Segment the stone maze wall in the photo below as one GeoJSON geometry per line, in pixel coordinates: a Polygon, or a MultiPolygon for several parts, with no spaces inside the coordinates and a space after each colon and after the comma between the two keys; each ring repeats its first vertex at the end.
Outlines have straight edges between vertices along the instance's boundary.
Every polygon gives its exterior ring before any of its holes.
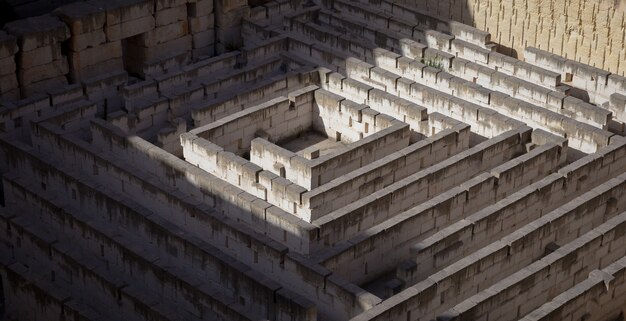
{"type": "Polygon", "coordinates": [[[570,1],[556,0],[540,1],[534,0],[511,3],[499,0],[428,0],[424,1],[414,0],[404,0],[394,1],[382,0],[379,5],[389,8],[396,3],[411,8],[420,8],[422,14],[457,21],[491,33],[489,38],[500,45],[498,51],[519,58],[525,58],[525,48],[536,47],[583,64],[603,69],[624,76],[626,66],[623,62],[626,53],[624,41],[626,2],[622,0],[574,0],[570,1]]]}
{"type": "MultiPolygon", "coordinates": [[[[515,28],[544,17],[546,3],[430,1],[344,0],[304,1],[149,0],[115,1],[88,0],[59,5],[50,13],[7,23],[0,32],[0,241],[0,319],[15,320],[516,320],[620,320],[624,319],[626,250],[626,80],[611,58],[623,41],[612,32],[604,49],[587,50],[590,31],[541,29],[540,34],[519,36],[515,28]],[[569,45],[577,31],[584,31],[577,51],[558,49],[542,35],[569,45]],[[602,51],[604,59],[581,59],[602,51]]],[[[600,27],[606,13],[612,27],[621,13],[608,13],[592,0],[593,21],[600,27]]],[[[568,24],[575,13],[575,2],[564,7],[568,24]]],[[[587,22],[587,12],[577,14],[587,22]]]]}
{"type": "Polygon", "coordinates": [[[217,1],[214,5],[214,0],[130,1],[115,1],[91,0],[74,2],[60,6],[47,14],[6,23],[0,34],[2,76],[0,80],[0,90],[4,97],[13,99],[26,98],[36,93],[83,82],[109,73],[125,71],[141,78],[162,74],[167,70],[227,51],[231,51],[241,46],[240,26],[242,17],[249,16],[249,8],[246,1],[217,1]]]}

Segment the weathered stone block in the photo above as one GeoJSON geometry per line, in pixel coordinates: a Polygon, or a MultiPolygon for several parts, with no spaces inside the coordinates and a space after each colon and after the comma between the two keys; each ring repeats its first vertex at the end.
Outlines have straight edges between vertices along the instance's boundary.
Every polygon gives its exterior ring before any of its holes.
{"type": "Polygon", "coordinates": [[[72,36],[74,36],[99,30],[103,28],[106,20],[106,12],[102,6],[97,5],[97,3],[83,2],[76,2],[58,8],[53,13],[58,16],[69,26],[72,36]]]}
{"type": "Polygon", "coordinates": [[[129,55],[125,56],[125,66],[128,70],[136,73],[144,77],[160,75],[173,68],[188,64],[191,57],[191,52],[187,51],[176,54],[167,58],[146,61],[135,58],[129,55]]]}
{"type": "Polygon", "coordinates": [[[166,9],[176,7],[182,6],[186,5],[187,1],[188,0],[156,0],[156,12],[166,9]]]}
{"type": "Polygon", "coordinates": [[[215,43],[215,33],[213,29],[210,29],[205,31],[193,34],[192,36],[192,40],[193,48],[201,48],[215,43]]]}
{"type": "Polygon", "coordinates": [[[34,95],[36,93],[46,93],[50,89],[61,87],[67,85],[67,80],[65,76],[57,76],[57,77],[46,79],[38,82],[27,84],[21,84],[21,91],[23,96],[26,97],[34,95]]]}
{"type": "Polygon", "coordinates": [[[83,88],[81,84],[73,84],[67,86],[56,88],[51,89],[47,91],[47,92],[50,97],[51,105],[62,104],[70,101],[77,100],[83,97],[83,88]]]}
{"type": "Polygon", "coordinates": [[[186,35],[186,36],[164,43],[149,47],[145,47],[130,43],[127,48],[128,56],[131,59],[136,62],[143,61],[154,61],[175,56],[176,55],[191,50],[191,45],[192,39],[190,35],[186,35]]]}
{"type": "Polygon", "coordinates": [[[69,67],[66,59],[60,59],[44,65],[34,67],[26,70],[22,69],[18,70],[18,77],[21,85],[29,84],[43,80],[52,78],[67,74],[69,70],[69,67]]]}
{"type": "Polygon", "coordinates": [[[247,1],[245,0],[217,0],[216,2],[216,6],[220,13],[221,12],[226,12],[241,8],[243,6],[247,6],[247,1]]]}
{"type": "Polygon", "coordinates": [[[83,50],[83,51],[71,53],[68,58],[72,69],[76,70],[102,62],[110,59],[122,57],[122,48],[121,41],[114,41],[95,47],[83,50]]]}
{"type": "MultiPolygon", "coordinates": [[[[21,94],[19,86],[14,88],[6,91],[1,91],[0,89],[0,95],[1,99],[3,99],[11,101],[19,100],[21,98],[21,94]]],[[[1,78],[0,80],[0,84],[2,82],[1,78]]],[[[17,85],[17,80],[15,82],[17,85]]]]}
{"type": "Polygon", "coordinates": [[[184,4],[183,6],[173,7],[158,11],[154,14],[155,20],[155,26],[157,27],[166,25],[174,23],[179,21],[183,21],[187,19],[187,8],[184,4]]]}
{"type": "Polygon", "coordinates": [[[69,50],[74,51],[80,51],[87,48],[94,47],[98,46],[106,42],[106,35],[103,29],[87,33],[72,36],[68,41],[69,45],[69,50]]]}
{"type": "Polygon", "coordinates": [[[153,29],[149,31],[136,36],[129,39],[133,43],[146,47],[150,47],[162,43],[168,42],[186,35],[188,32],[188,24],[184,21],[180,21],[175,23],[174,23],[153,29]]]}
{"type": "Polygon", "coordinates": [[[73,82],[77,82],[84,81],[89,79],[98,77],[104,74],[124,70],[124,62],[122,57],[118,57],[99,62],[95,64],[75,69],[73,67],[70,71],[70,77],[73,82]]]}
{"type": "Polygon", "coordinates": [[[33,17],[21,20],[14,21],[6,24],[4,28],[7,32],[17,37],[19,46],[22,51],[27,51],[55,43],[64,41],[70,37],[69,28],[57,17],[49,15],[44,15],[37,17],[33,17]]]}
{"type": "Polygon", "coordinates": [[[243,18],[249,17],[250,13],[250,8],[247,6],[243,6],[234,10],[222,13],[220,12],[216,14],[215,19],[216,26],[225,27],[231,27],[231,26],[240,28],[241,22],[243,18]]]}
{"type": "Polygon", "coordinates": [[[61,47],[61,43],[55,43],[28,51],[22,52],[17,55],[17,59],[18,63],[22,69],[28,69],[37,66],[49,63],[62,58],[61,47]]]}
{"type": "Polygon", "coordinates": [[[10,74],[6,75],[0,76],[0,96],[4,96],[4,93],[8,92],[14,89],[18,88],[18,84],[17,77],[13,74],[10,74]]]}
{"type": "Polygon", "coordinates": [[[190,33],[196,33],[208,30],[209,29],[213,29],[215,25],[215,23],[214,14],[210,14],[206,16],[196,17],[190,17],[189,20],[189,29],[190,33]]]}
{"type": "Polygon", "coordinates": [[[120,24],[124,22],[136,20],[150,16],[154,13],[154,5],[153,1],[149,0],[101,0],[106,10],[106,26],[111,26],[120,24]]]}
{"type": "Polygon", "coordinates": [[[241,29],[238,27],[223,28],[217,27],[215,29],[215,36],[217,41],[221,43],[227,47],[237,47],[237,45],[241,44],[241,29]]]}
{"type": "Polygon", "coordinates": [[[122,23],[106,27],[105,31],[107,36],[107,41],[114,41],[131,37],[154,29],[155,25],[155,19],[151,16],[141,18],[137,19],[123,22],[122,23]]]}
{"type": "Polygon", "coordinates": [[[188,5],[188,16],[191,17],[198,17],[205,16],[210,14],[214,11],[213,4],[213,0],[197,0],[197,1],[188,5]]]}
{"type": "Polygon", "coordinates": [[[200,48],[193,48],[192,53],[193,57],[197,59],[202,58],[206,58],[211,57],[215,55],[215,44],[210,44],[210,45],[200,48]]]}

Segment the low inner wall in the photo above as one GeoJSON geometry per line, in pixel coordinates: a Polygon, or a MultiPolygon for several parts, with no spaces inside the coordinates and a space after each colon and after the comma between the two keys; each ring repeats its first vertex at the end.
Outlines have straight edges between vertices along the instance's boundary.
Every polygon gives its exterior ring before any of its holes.
{"type": "MultiPolygon", "coordinates": [[[[532,258],[525,255],[525,251],[532,250],[526,245],[538,243],[529,240],[541,237],[541,233],[528,233],[523,229],[474,253],[455,263],[448,268],[432,275],[427,279],[403,291],[386,301],[388,305],[375,307],[366,314],[358,316],[353,320],[384,320],[402,318],[413,320],[429,320],[464,300],[498,282],[503,290],[486,292],[483,297],[506,295],[508,300],[506,309],[501,310],[493,317],[507,319],[504,315],[508,312],[515,315],[509,319],[514,320],[518,310],[508,305],[527,301],[531,305],[549,300],[550,293],[557,293],[572,286],[576,277],[582,281],[593,268],[601,268],[624,256],[626,249],[623,240],[626,214],[622,214],[612,219],[525,268],[526,264],[523,258],[532,262],[532,258]],[[526,239],[517,244],[511,243],[512,239],[522,236],[526,239]],[[537,298],[534,292],[532,294],[524,291],[539,291],[543,297],[537,298]],[[544,290],[544,286],[559,289],[553,292],[544,290]],[[594,256],[603,251],[600,261],[594,256]],[[513,298],[521,292],[523,296],[518,300],[513,298]],[[528,282],[521,281],[528,276],[528,282]],[[463,277],[472,274],[472,278],[463,277]],[[398,299],[402,304],[395,304],[398,299]],[[516,285],[506,287],[512,283],[516,285]]],[[[624,193],[624,175],[615,190],[619,193],[624,193]]],[[[594,226],[588,224],[579,226],[581,233],[591,230],[594,226]]],[[[489,301],[492,305],[486,310],[495,311],[495,306],[506,301],[489,301]]],[[[600,204],[605,204],[610,199],[607,194],[597,197],[601,199],[600,204]]],[[[475,305],[480,306],[480,299],[474,299],[475,305]]],[[[597,210],[604,213],[604,206],[600,206],[597,210]]],[[[480,316],[474,313],[469,319],[480,316]]],[[[571,231],[577,231],[575,226],[571,231]]],[[[499,286],[495,284],[492,289],[499,286]]]]}
{"type": "Polygon", "coordinates": [[[578,315],[588,315],[590,321],[612,320],[620,317],[624,314],[623,302],[626,301],[626,280],[624,277],[626,270],[626,258],[622,258],[603,269],[591,271],[588,278],[569,289],[530,313],[520,320],[525,321],[533,321],[566,320],[578,315]],[[592,301],[596,304],[587,304],[592,301]]]}
{"type": "Polygon", "coordinates": [[[416,259],[415,274],[410,278],[421,280],[451,263],[462,258],[467,254],[479,249],[495,239],[505,236],[520,225],[525,224],[544,215],[564,202],[570,201],[581,194],[582,183],[586,187],[594,186],[610,178],[623,172],[623,165],[626,161],[626,145],[620,143],[608,147],[601,151],[602,159],[595,155],[591,155],[561,169],[556,173],[511,195],[507,199],[488,207],[441,231],[413,247],[412,252],[416,259]]]}
{"type": "Polygon", "coordinates": [[[516,273],[490,288],[484,290],[485,295],[462,307],[456,306],[453,314],[457,315],[450,320],[463,320],[479,318],[495,318],[499,320],[518,320],[554,297],[554,293],[561,293],[585,280],[594,269],[603,269],[623,257],[626,253],[625,237],[626,223],[626,213],[623,213],[565,245],[554,252],[531,264],[525,269],[516,273]],[[500,291],[487,292],[494,288],[500,288],[500,291]],[[554,291],[547,291],[548,287],[554,291]]]}
{"type": "Polygon", "coordinates": [[[455,129],[446,129],[434,135],[395,152],[379,160],[335,179],[302,195],[303,205],[320,212],[328,213],[338,209],[373,193],[420,170],[446,159],[468,148],[469,144],[469,126],[463,124],[455,129]]]}
{"type": "MultiPolygon", "coordinates": [[[[339,298],[351,301],[337,304],[348,309],[336,309],[331,306],[329,310],[318,311],[318,313],[332,315],[338,318],[349,318],[376,304],[380,301],[355,286],[349,285],[339,277],[316,266],[294,253],[287,252],[287,248],[247,228],[243,225],[213,211],[209,205],[195,205],[200,207],[194,207],[169,194],[161,193],[159,188],[139,179],[122,169],[98,159],[107,156],[102,154],[85,153],[90,147],[77,145],[70,147],[75,153],[64,153],[67,164],[90,164],[87,168],[81,169],[79,165],[75,168],[84,173],[92,173],[94,163],[98,165],[100,174],[95,177],[104,179],[98,181],[109,186],[119,186],[124,182],[124,191],[136,200],[143,200],[137,193],[144,195],[144,190],[149,190],[154,197],[140,204],[163,217],[170,223],[190,228],[189,233],[213,239],[210,243],[217,245],[223,252],[235,254],[238,259],[247,264],[254,264],[254,249],[261,255],[271,255],[275,257],[269,261],[277,262],[284,261],[284,270],[256,263],[259,271],[272,275],[272,279],[287,286],[301,289],[307,293],[314,293],[330,303],[339,298]],[[74,155],[86,160],[79,163],[74,163],[74,155]],[[207,234],[207,227],[217,232],[207,234]],[[252,239],[253,236],[264,238],[264,240],[252,239]],[[293,279],[290,275],[302,275],[293,279]],[[163,198],[164,202],[158,200],[163,198]]],[[[21,151],[14,145],[2,144],[3,149],[10,149],[11,163],[19,166],[20,172],[28,173],[32,171],[35,178],[44,174],[40,169],[43,165],[33,156],[28,156],[28,150],[21,151]]],[[[64,139],[54,138],[57,143],[68,144],[64,139]]],[[[68,150],[63,147],[59,147],[54,150],[68,150]]]]}
{"type": "MultiPolygon", "coordinates": [[[[321,258],[324,266],[360,284],[395,268],[405,259],[409,257],[410,250],[415,241],[428,237],[474,212],[505,197],[509,194],[558,170],[559,148],[553,144],[547,144],[493,169],[489,172],[481,174],[469,180],[398,215],[392,219],[364,231],[352,238],[336,246],[321,258]],[[520,163],[520,158],[526,159],[520,163]],[[359,261],[363,264],[354,264],[359,261]]],[[[404,269],[399,269],[397,276],[408,284],[412,284],[404,269]]]]}
{"type": "Polygon", "coordinates": [[[445,191],[449,188],[462,183],[481,172],[503,163],[524,152],[526,142],[530,141],[530,128],[515,129],[460,153],[442,162],[409,176],[349,205],[312,222],[320,228],[317,241],[325,246],[332,246],[341,241],[346,240],[360,232],[393,217],[399,213],[445,191]]]}

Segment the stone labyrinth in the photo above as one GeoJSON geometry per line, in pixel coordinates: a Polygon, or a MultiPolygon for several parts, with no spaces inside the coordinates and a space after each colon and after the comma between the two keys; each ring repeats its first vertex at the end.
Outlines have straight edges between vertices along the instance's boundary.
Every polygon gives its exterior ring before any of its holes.
{"type": "Polygon", "coordinates": [[[527,47],[521,60],[500,53],[489,32],[422,13],[416,1],[340,0],[317,2],[278,0],[250,6],[246,1],[170,0],[92,1],[67,4],[43,16],[9,22],[0,33],[0,151],[3,193],[0,221],[0,272],[5,320],[326,320],[623,320],[626,292],[626,78],[534,47],[527,47]]]}

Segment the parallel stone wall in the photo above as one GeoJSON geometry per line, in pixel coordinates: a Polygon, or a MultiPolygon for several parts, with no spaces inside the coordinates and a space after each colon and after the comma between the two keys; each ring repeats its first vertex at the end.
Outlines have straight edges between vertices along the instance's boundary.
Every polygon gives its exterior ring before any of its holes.
{"type": "MultiPolygon", "coordinates": [[[[74,295],[97,295],[100,299],[99,304],[118,311],[120,316],[128,320],[133,319],[133,310],[126,310],[129,306],[145,304],[151,297],[146,293],[157,293],[183,306],[180,313],[189,317],[205,314],[218,318],[231,318],[245,320],[243,306],[233,307],[226,297],[239,297],[251,310],[251,315],[261,315],[281,319],[280,314],[288,315],[292,309],[290,305],[291,298],[279,294],[272,300],[277,285],[254,276],[244,269],[232,264],[233,258],[216,255],[214,247],[198,242],[190,242],[186,238],[163,237],[171,228],[154,219],[139,207],[132,209],[129,202],[124,205],[111,198],[105,198],[111,220],[125,227],[118,237],[112,238],[106,235],[106,228],[96,217],[87,220],[74,204],[61,205],[42,200],[38,195],[23,188],[18,182],[6,182],[7,191],[15,200],[23,202],[24,211],[36,207],[42,211],[37,223],[46,225],[47,229],[38,235],[33,235],[21,230],[20,225],[25,223],[8,219],[1,222],[19,233],[12,233],[11,238],[21,238],[21,246],[28,249],[29,253],[50,253],[50,262],[24,257],[17,257],[18,261],[34,265],[44,265],[43,269],[50,269],[53,279],[69,280],[74,295]],[[94,267],[98,267],[121,265],[128,275],[141,280],[149,292],[137,295],[137,290],[125,289],[119,290],[125,303],[119,306],[114,298],[100,293],[98,287],[113,292],[118,291],[119,281],[107,275],[101,277],[90,271],[94,267]],[[183,269],[193,267],[193,257],[202,257],[205,264],[201,271],[182,274],[181,282],[177,282],[177,269],[159,269],[150,262],[155,256],[167,258],[172,265],[183,269]],[[100,248],[102,258],[90,261],[91,265],[76,262],[73,258],[76,254],[68,240],[79,241],[96,251],[100,248]],[[144,248],[140,252],[132,247],[133,238],[128,232],[152,239],[158,248],[144,248]],[[206,289],[193,284],[195,277],[200,277],[222,291],[219,296],[206,289]],[[77,273],[90,280],[89,282],[73,282],[77,273]],[[55,244],[37,244],[53,238],[59,241],[55,244]],[[213,310],[197,309],[203,303],[211,305],[213,310]],[[130,220],[137,222],[134,229],[126,224],[130,220]],[[193,293],[189,297],[182,293],[193,293]],[[277,307],[284,304],[283,308],[277,307]]],[[[99,199],[88,196],[96,195],[95,191],[79,183],[70,186],[81,200],[83,206],[89,206],[95,214],[105,209],[97,205],[99,199]]],[[[56,182],[49,180],[50,188],[56,182]]]]}
{"type": "MultiPolygon", "coordinates": [[[[413,247],[414,254],[416,258],[416,273],[413,277],[421,280],[434,271],[442,268],[454,261],[462,258],[463,254],[478,250],[490,240],[492,235],[501,236],[511,231],[510,223],[499,225],[493,223],[499,221],[504,222],[516,213],[525,213],[524,218],[516,220],[515,225],[525,224],[556,208],[552,204],[557,204],[561,201],[571,199],[575,196],[582,200],[586,199],[575,189],[579,184],[566,183],[565,177],[580,177],[590,172],[588,168],[591,164],[585,166],[563,168],[558,174],[554,174],[514,194],[509,197],[510,203],[503,202],[499,205],[489,207],[440,232],[413,247]],[[570,186],[569,191],[565,186],[570,186]]],[[[604,179],[609,178],[619,172],[619,164],[605,162],[601,171],[585,182],[586,186],[595,186],[604,179]],[[603,176],[599,173],[606,173],[606,169],[614,168],[603,176]],[[601,179],[596,181],[596,177],[601,179]]],[[[624,144],[607,153],[605,157],[611,158],[617,151],[624,152],[624,144]]],[[[619,162],[624,163],[623,156],[619,162]]],[[[586,161],[592,161],[589,156],[586,161]]]]}
{"type": "MultiPolygon", "coordinates": [[[[419,31],[420,26],[414,28],[409,25],[391,25],[388,21],[390,11],[400,16],[400,21],[423,17],[416,10],[400,9],[396,6],[380,4],[387,12],[376,11],[341,0],[335,0],[334,6],[373,22],[361,28],[362,37],[391,50],[402,52],[403,56],[382,48],[366,51],[363,55],[366,63],[372,63],[368,67],[346,58],[353,56],[353,42],[343,43],[344,39],[337,37],[337,41],[326,43],[327,48],[319,47],[305,48],[294,46],[294,50],[325,62],[324,66],[341,71],[354,72],[363,83],[359,85],[358,93],[365,96],[371,88],[384,89],[417,103],[434,108],[437,112],[446,113],[451,102],[462,111],[463,120],[471,125],[480,135],[492,137],[510,128],[506,122],[509,118],[520,119],[530,125],[569,136],[571,146],[589,153],[608,144],[608,139],[612,134],[593,125],[604,127],[611,119],[609,112],[580,100],[507,75],[518,69],[521,73],[529,68],[517,68],[502,61],[503,55],[489,51],[479,45],[433,30],[419,31]],[[491,77],[487,80],[480,79],[484,87],[474,82],[474,78],[483,78],[478,71],[487,68],[487,60],[491,68],[504,70],[500,77],[491,77]],[[446,71],[418,62],[412,62],[411,59],[439,62],[446,71]],[[423,40],[430,48],[425,49],[424,44],[404,38],[414,37],[418,31],[425,35],[423,40]],[[542,97],[546,103],[540,104],[528,103],[526,97],[542,97]],[[498,110],[495,114],[482,113],[482,107],[498,110]],[[478,112],[479,120],[473,120],[467,116],[478,112]],[[458,98],[469,100],[472,104],[458,102],[458,98]],[[466,72],[467,64],[473,66],[473,71],[466,72]],[[314,49],[323,51],[318,59],[314,49]],[[369,72],[362,74],[361,70],[369,68],[369,72]],[[495,91],[504,87],[504,92],[495,91]],[[473,110],[470,114],[464,110],[473,110]],[[491,126],[484,126],[485,121],[491,126]]],[[[293,24],[295,28],[308,26],[306,35],[312,40],[334,37],[335,34],[310,23],[293,24]]],[[[331,16],[323,19],[325,23],[338,27],[343,26],[337,22],[349,22],[347,18],[331,16]]],[[[441,26],[444,21],[429,17],[425,22],[435,25],[443,31],[452,29],[456,24],[441,26]]],[[[558,76],[546,70],[546,75],[527,73],[522,77],[547,81],[546,76],[558,76]]],[[[343,87],[332,75],[326,83],[343,87]]],[[[624,79],[621,75],[614,79],[624,79]]],[[[465,36],[474,42],[473,37],[465,36]]]]}
{"type": "MultiPolygon", "coordinates": [[[[610,294],[622,300],[626,220],[626,142],[620,134],[626,133],[626,77],[532,48],[524,61],[500,53],[492,33],[416,11],[433,7],[464,19],[466,0],[417,1],[405,8],[386,0],[261,1],[225,0],[91,0],[64,6],[43,17],[10,23],[0,34],[0,68],[0,113],[0,231],[0,275],[8,314],[17,319],[224,320],[409,320],[454,319],[458,320],[540,318],[558,308],[577,317],[582,304],[557,295],[596,294],[599,279],[610,294]],[[312,131],[332,140],[294,152],[305,134],[308,142],[312,131]],[[587,278],[595,288],[582,289],[587,278]]],[[[603,293],[598,301],[609,317],[620,311],[603,293]]],[[[599,307],[585,303],[593,315],[599,307]]]]}
{"type": "Polygon", "coordinates": [[[370,275],[376,275],[398,264],[405,253],[415,240],[422,239],[444,228],[456,220],[461,219],[489,204],[505,198],[509,194],[554,171],[558,165],[558,146],[550,143],[539,147],[521,157],[494,168],[491,173],[478,175],[461,185],[430,199],[421,205],[398,214],[398,221],[385,222],[364,231],[359,235],[353,237],[354,243],[350,242],[337,247],[334,253],[328,253],[324,258],[324,266],[335,271],[340,271],[352,281],[357,282],[367,281],[370,275]],[[363,235],[369,235],[371,238],[358,242],[363,235]],[[362,264],[354,264],[355,260],[362,264]]]}
{"type": "MultiPolygon", "coordinates": [[[[328,312],[343,319],[375,304],[378,299],[353,287],[337,275],[330,276],[331,272],[313,264],[296,253],[287,253],[287,247],[271,241],[263,235],[232,221],[214,210],[216,199],[213,195],[205,194],[208,190],[200,191],[193,183],[202,179],[197,177],[187,181],[194,166],[187,166],[174,181],[170,181],[165,185],[131,178],[128,170],[112,165],[109,153],[97,153],[93,148],[85,146],[75,139],[61,139],[54,127],[47,130],[42,126],[38,131],[42,134],[35,140],[40,148],[45,145],[51,147],[50,141],[56,140],[61,150],[74,149],[72,153],[54,155],[63,159],[56,167],[45,165],[39,162],[33,157],[31,148],[22,144],[18,147],[12,147],[4,143],[5,153],[11,155],[11,164],[25,173],[42,181],[47,188],[63,191],[68,195],[77,194],[76,203],[84,199],[97,196],[94,191],[98,184],[89,183],[90,189],[81,189],[79,185],[88,183],[80,172],[72,175],[64,174],[67,164],[82,164],[79,171],[98,172],[94,177],[103,185],[112,188],[123,185],[124,199],[116,201],[122,204],[133,203],[129,197],[135,198],[145,191],[150,190],[154,192],[154,200],[165,198],[172,207],[166,208],[156,205],[145,208],[159,216],[158,220],[163,222],[171,219],[180,223],[189,220],[189,230],[185,233],[191,237],[207,237],[206,232],[212,230],[210,244],[218,244],[221,251],[235,256],[238,260],[254,266],[267,275],[283,275],[280,279],[287,284],[297,283],[295,287],[307,292],[307,298],[318,297],[326,302],[335,299],[336,308],[328,312]],[[202,204],[167,194],[164,189],[181,186],[183,181],[187,182],[187,188],[204,194],[202,204]],[[267,261],[255,261],[255,252],[273,257],[267,261]],[[285,262],[278,269],[275,262],[285,262]],[[292,272],[303,276],[294,278],[292,272]],[[307,283],[301,283],[306,278],[307,283]]],[[[247,214],[247,219],[251,218],[249,205],[247,210],[236,198],[239,193],[232,194],[214,179],[210,187],[220,191],[225,202],[230,202],[233,195],[235,203],[231,207],[247,214]]],[[[106,203],[97,198],[91,202],[94,211],[107,211],[106,203]]],[[[160,159],[152,159],[153,164],[165,165],[160,159]]],[[[108,188],[100,188],[106,194],[116,193],[108,188]]],[[[289,234],[290,239],[300,241],[304,239],[289,234]]],[[[173,162],[180,165],[184,161],[174,158],[173,162]]],[[[267,225],[276,227],[275,222],[268,221],[267,225]]],[[[171,177],[168,175],[160,175],[164,178],[171,177]]],[[[260,213],[260,217],[265,217],[265,213],[260,213]]],[[[102,140],[111,142],[111,138],[102,140]]],[[[295,300],[304,303],[300,298],[295,300]]]]}
{"type": "MultiPolygon", "coordinates": [[[[589,219],[585,222],[580,222],[570,227],[561,227],[558,233],[571,228],[577,238],[551,253],[532,263],[517,260],[514,264],[524,264],[528,263],[527,267],[511,275],[509,279],[501,281],[488,288],[478,286],[482,291],[454,307],[454,311],[449,310],[443,315],[456,315],[451,321],[485,319],[509,320],[518,319],[529,313],[554,297],[558,293],[582,281],[589,276],[593,276],[594,269],[601,269],[606,268],[613,262],[620,259],[626,252],[624,244],[624,231],[626,227],[626,212],[623,212],[591,230],[592,225],[589,219]],[[494,290],[504,288],[500,291],[494,290]]],[[[509,262],[515,262],[511,256],[518,255],[530,257],[527,244],[529,237],[517,244],[513,244],[509,250],[509,262]]],[[[497,262],[501,256],[493,259],[501,272],[507,270],[506,263],[497,262]]],[[[599,209],[595,209],[596,213],[605,210],[602,204],[599,209]]],[[[477,276],[483,273],[483,264],[477,276]]],[[[528,234],[540,234],[546,230],[528,234]]],[[[495,277],[498,272],[491,274],[495,277]]],[[[535,240],[534,244],[541,243],[535,240]]],[[[595,312],[600,315],[604,312],[595,312]]]]}
{"type": "MultiPolygon", "coordinates": [[[[623,240],[624,220],[626,214],[622,214],[589,231],[594,225],[590,224],[580,225],[571,229],[576,233],[580,232],[580,238],[565,244],[559,249],[524,268],[526,262],[521,261],[516,255],[531,261],[533,256],[527,254],[530,249],[528,241],[520,241],[516,244],[507,239],[495,242],[470,256],[431,276],[400,295],[407,300],[394,306],[386,313],[370,319],[379,320],[387,320],[405,318],[412,320],[429,320],[438,314],[457,317],[449,320],[476,320],[487,314],[495,319],[511,320],[524,315],[553,297],[555,293],[568,288],[571,284],[583,280],[591,270],[608,266],[612,261],[620,258],[625,252],[623,240]],[[509,278],[494,284],[494,282],[518,270],[509,278]],[[519,309],[510,308],[510,305],[520,305],[519,309]],[[502,306],[508,309],[498,309],[502,306]],[[472,277],[465,277],[470,273],[472,277]]],[[[523,238],[542,237],[542,232],[526,234],[524,230],[517,231],[523,238]]],[[[600,204],[599,211],[604,211],[604,207],[600,204]]],[[[359,316],[355,320],[368,318],[359,316]]],[[[508,236],[513,239],[515,234],[508,236]]]]}
{"type": "Polygon", "coordinates": [[[525,47],[537,47],[568,58],[622,75],[626,74],[626,44],[623,39],[626,26],[624,0],[551,0],[547,1],[533,0],[526,1],[490,0],[483,1],[479,0],[402,0],[394,2],[423,10],[429,14],[445,19],[451,19],[473,26],[491,33],[491,40],[501,45],[498,50],[503,53],[523,58],[525,47]]]}
{"type": "Polygon", "coordinates": [[[453,129],[446,129],[417,143],[384,157],[379,160],[354,171],[352,175],[343,175],[302,195],[303,204],[313,213],[319,213],[326,214],[332,211],[353,203],[377,190],[392,184],[406,177],[415,171],[432,165],[442,161],[468,148],[469,142],[469,132],[466,126],[457,132],[453,129]]]}
{"type": "Polygon", "coordinates": [[[626,279],[624,278],[626,269],[626,259],[623,258],[601,270],[595,270],[589,273],[589,277],[568,290],[557,296],[551,301],[544,304],[520,320],[529,321],[567,320],[580,316],[587,316],[589,321],[612,320],[619,319],[622,315],[623,302],[626,298],[626,279]]]}

